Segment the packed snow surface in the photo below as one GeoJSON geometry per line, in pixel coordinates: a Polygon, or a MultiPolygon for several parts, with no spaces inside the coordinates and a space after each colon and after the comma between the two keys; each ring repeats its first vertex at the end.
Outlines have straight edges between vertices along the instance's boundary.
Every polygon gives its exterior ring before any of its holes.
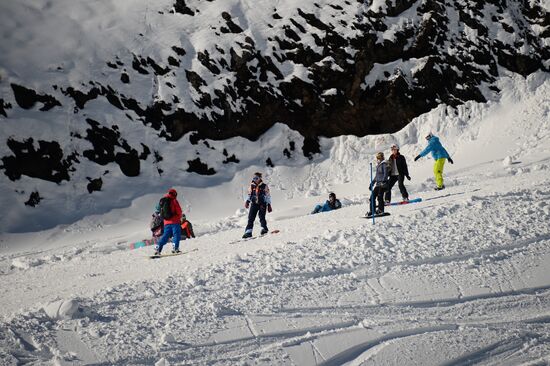
{"type": "MultiPolygon", "coordinates": [[[[151,261],[152,247],[130,250],[130,243],[149,237],[148,220],[158,195],[145,195],[125,207],[41,232],[0,235],[0,364],[71,364],[160,365],[193,364],[226,365],[415,365],[507,364],[544,365],[550,363],[550,85],[548,74],[537,73],[526,79],[512,76],[500,80],[501,99],[484,104],[468,103],[455,109],[442,106],[422,116],[396,134],[359,138],[348,136],[321,141],[326,154],[303,166],[277,166],[264,172],[273,192],[273,213],[268,215],[269,228],[281,232],[248,241],[239,241],[246,219],[241,193],[257,166],[235,174],[234,180],[208,188],[178,187],[184,210],[194,225],[197,238],[180,243],[185,254],[151,261]],[[369,167],[375,151],[387,151],[391,143],[398,143],[407,159],[412,180],[406,182],[411,198],[422,197],[421,203],[388,207],[390,215],[373,222],[362,217],[367,210],[369,167]],[[439,136],[455,162],[445,166],[445,191],[433,192],[432,161],[429,157],[413,163],[413,158],[425,145],[424,136],[430,131],[439,136]],[[312,206],[323,201],[334,190],[345,206],[341,210],[309,216],[312,206]]],[[[394,187],[393,200],[399,199],[399,191],[394,187]]]]}

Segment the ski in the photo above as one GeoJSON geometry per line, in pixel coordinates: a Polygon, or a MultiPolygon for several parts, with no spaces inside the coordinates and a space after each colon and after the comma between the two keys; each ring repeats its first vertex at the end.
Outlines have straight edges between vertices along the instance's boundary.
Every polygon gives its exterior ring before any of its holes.
{"type": "Polygon", "coordinates": [[[406,204],[417,203],[422,201],[422,198],[417,198],[410,200],[406,201],[402,201],[389,203],[386,203],[385,206],[389,206],[402,205],[406,204]]]}
{"type": "MultiPolygon", "coordinates": [[[[388,216],[391,214],[387,212],[383,212],[385,213],[379,214],[374,215],[375,218],[381,217],[388,216]]],[[[369,219],[373,217],[373,215],[368,215],[370,216],[364,215],[366,216],[361,216],[361,218],[369,218],[369,219]]]]}
{"type": "Polygon", "coordinates": [[[198,251],[198,248],[193,249],[188,251],[182,251],[178,253],[168,253],[157,255],[151,255],[147,256],[147,258],[152,259],[158,259],[166,257],[176,256],[186,254],[193,252],[198,251]]]}
{"type": "Polygon", "coordinates": [[[247,238],[242,238],[228,243],[230,244],[234,244],[238,243],[252,240],[265,237],[270,234],[276,234],[280,232],[280,230],[273,230],[268,233],[263,235],[254,236],[247,238]]]}

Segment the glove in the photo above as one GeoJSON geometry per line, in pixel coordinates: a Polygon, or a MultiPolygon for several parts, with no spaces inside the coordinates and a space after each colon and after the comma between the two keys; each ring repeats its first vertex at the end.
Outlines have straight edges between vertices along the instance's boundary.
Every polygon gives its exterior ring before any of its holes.
{"type": "Polygon", "coordinates": [[[447,160],[450,162],[448,163],[454,164],[453,160],[449,157],[447,160]]]}
{"type": "Polygon", "coordinates": [[[422,156],[418,155],[414,158],[414,161],[417,161],[419,158],[420,160],[420,157],[422,156]]]}
{"type": "Polygon", "coordinates": [[[411,178],[408,174],[406,177],[410,182],[411,178]]]}
{"type": "Polygon", "coordinates": [[[248,209],[250,205],[250,203],[251,202],[247,201],[245,203],[245,208],[248,209]]]}
{"type": "Polygon", "coordinates": [[[269,205],[268,203],[267,208],[268,213],[271,213],[272,211],[272,207],[270,203],[269,205]]]}

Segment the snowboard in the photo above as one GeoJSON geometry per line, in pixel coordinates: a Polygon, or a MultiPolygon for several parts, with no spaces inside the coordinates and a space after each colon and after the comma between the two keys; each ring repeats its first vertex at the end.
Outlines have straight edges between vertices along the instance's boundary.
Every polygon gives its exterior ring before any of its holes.
{"type": "MultiPolygon", "coordinates": [[[[374,215],[375,218],[381,217],[388,216],[391,214],[387,212],[383,212],[385,213],[379,214],[374,215]]],[[[371,218],[374,216],[372,215],[368,215],[370,216],[364,215],[366,216],[360,216],[363,218],[371,218]]]]}
{"type": "Polygon", "coordinates": [[[166,257],[178,256],[181,255],[186,254],[197,251],[198,249],[196,248],[188,251],[182,251],[178,253],[173,253],[169,252],[158,255],[152,255],[146,256],[150,259],[158,259],[166,257]]]}
{"type": "Polygon", "coordinates": [[[268,235],[272,234],[276,234],[280,232],[280,230],[273,230],[268,233],[267,234],[254,236],[247,238],[242,238],[231,242],[228,244],[234,244],[247,241],[253,240],[259,238],[265,237],[268,235]]]}
{"type": "Polygon", "coordinates": [[[413,203],[417,203],[422,201],[422,198],[416,198],[408,201],[403,201],[388,203],[385,204],[385,206],[390,206],[401,205],[413,203]]]}
{"type": "Polygon", "coordinates": [[[131,243],[129,247],[131,249],[136,249],[141,248],[146,246],[150,246],[155,244],[155,241],[152,239],[146,239],[139,241],[140,242],[131,243]]]}

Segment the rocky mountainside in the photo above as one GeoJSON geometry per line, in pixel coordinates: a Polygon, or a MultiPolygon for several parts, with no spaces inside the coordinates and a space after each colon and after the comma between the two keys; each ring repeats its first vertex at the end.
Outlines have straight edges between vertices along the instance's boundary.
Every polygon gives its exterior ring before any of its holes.
{"type": "MultiPolygon", "coordinates": [[[[65,0],[51,0],[41,4],[29,0],[0,4],[0,32],[4,41],[0,46],[0,151],[2,184],[12,189],[24,187],[27,205],[37,205],[41,196],[36,189],[28,196],[37,179],[60,184],[73,183],[77,194],[99,191],[110,178],[139,176],[152,169],[159,178],[164,160],[181,159],[186,174],[215,175],[229,164],[239,164],[243,158],[226,149],[205,160],[202,151],[215,149],[207,142],[239,136],[255,141],[278,122],[303,135],[303,140],[285,142],[278,146],[284,160],[300,148],[307,158],[320,151],[318,136],[363,135],[396,132],[416,117],[443,103],[454,107],[470,100],[482,102],[499,95],[494,80],[511,72],[526,76],[539,70],[550,71],[550,14],[544,1],[495,0],[485,1],[463,0],[319,0],[305,3],[293,0],[166,0],[155,2],[105,0],[88,5],[65,0]],[[175,145],[192,153],[184,158],[169,153],[175,145]]],[[[269,158],[260,164],[279,165],[278,158],[269,158]]]]}

